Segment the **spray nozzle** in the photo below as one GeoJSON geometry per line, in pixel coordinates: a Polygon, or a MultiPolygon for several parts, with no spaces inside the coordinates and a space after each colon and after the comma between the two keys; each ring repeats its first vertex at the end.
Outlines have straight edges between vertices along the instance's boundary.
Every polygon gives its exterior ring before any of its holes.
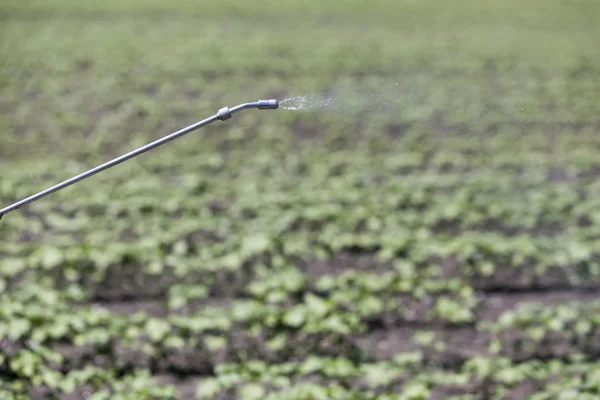
{"type": "Polygon", "coordinates": [[[271,100],[259,100],[258,103],[258,108],[261,109],[277,109],[279,105],[277,100],[273,99],[269,99],[271,100]]]}

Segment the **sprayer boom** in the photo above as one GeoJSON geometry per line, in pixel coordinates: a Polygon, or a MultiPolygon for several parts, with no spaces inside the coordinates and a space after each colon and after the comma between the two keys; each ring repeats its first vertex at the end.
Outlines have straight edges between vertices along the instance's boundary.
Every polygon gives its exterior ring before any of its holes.
{"type": "Polygon", "coordinates": [[[0,210],[0,219],[6,214],[19,208],[60,190],[89,177],[148,151],[182,136],[199,128],[209,124],[218,120],[224,121],[231,118],[233,114],[244,109],[256,108],[259,109],[276,109],[280,106],[277,100],[271,99],[269,100],[261,100],[254,102],[244,103],[231,108],[223,107],[214,115],[173,133],[114,159],[58,184],[6,207],[0,210]]]}

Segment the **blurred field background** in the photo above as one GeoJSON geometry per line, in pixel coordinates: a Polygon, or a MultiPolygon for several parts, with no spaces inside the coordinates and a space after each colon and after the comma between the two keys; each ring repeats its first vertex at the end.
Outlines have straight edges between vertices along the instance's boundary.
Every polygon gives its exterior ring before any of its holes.
{"type": "Polygon", "coordinates": [[[305,96],[333,100],[337,107],[299,111],[246,111],[195,132],[3,217],[0,223],[0,396],[4,399],[459,399],[596,399],[600,397],[600,61],[599,1],[473,1],[274,1],[108,0],[103,2],[3,0],[0,11],[0,208],[213,114],[221,107],[266,98],[305,96]]]}

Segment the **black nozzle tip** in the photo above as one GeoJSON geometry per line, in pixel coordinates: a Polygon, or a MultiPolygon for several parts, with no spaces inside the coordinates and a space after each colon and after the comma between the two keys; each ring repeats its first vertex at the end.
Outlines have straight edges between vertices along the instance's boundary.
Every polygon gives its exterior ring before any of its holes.
{"type": "Polygon", "coordinates": [[[261,109],[276,109],[280,106],[279,105],[278,101],[274,99],[269,99],[271,100],[259,100],[258,103],[258,108],[261,109]]]}

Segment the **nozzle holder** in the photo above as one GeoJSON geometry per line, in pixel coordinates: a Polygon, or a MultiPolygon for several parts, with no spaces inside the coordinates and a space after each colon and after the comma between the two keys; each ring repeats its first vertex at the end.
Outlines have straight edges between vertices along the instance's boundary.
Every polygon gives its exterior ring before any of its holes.
{"type": "Polygon", "coordinates": [[[232,114],[241,110],[250,108],[265,109],[276,109],[280,106],[276,99],[270,99],[268,100],[261,100],[254,102],[245,103],[231,108],[227,107],[224,107],[219,110],[216,115],[216,118],[222,121],[229,120],[232,116],[232,114]]]}

